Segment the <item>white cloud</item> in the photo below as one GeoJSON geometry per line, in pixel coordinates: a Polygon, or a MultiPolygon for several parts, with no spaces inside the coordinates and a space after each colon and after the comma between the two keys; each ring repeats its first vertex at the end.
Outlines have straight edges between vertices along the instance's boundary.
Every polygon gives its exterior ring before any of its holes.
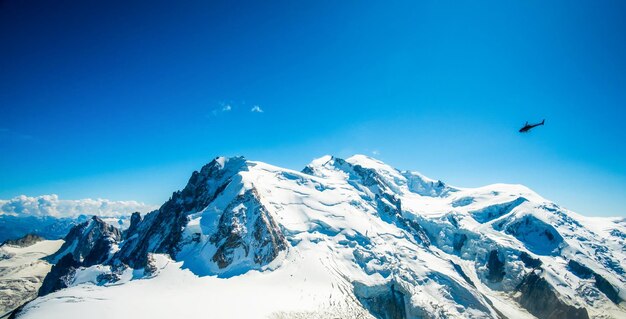
{"type": "Polygon", "coordinates": [[[259,107],[261,106],[256,105],[252,107],[251,112],[261,113],[265,112],[259,107]]]}
{"type": "Polygon", "coordinates": [[[380,152],[378,150],[374,150],[373,149],[372,154],[376,156],[380,155],[380,152]]]}
{"type": "Polygon", "coordinates": [[[223,112],[227,112],[232,110],[232,109],[231,105],[227,104],[228,105],[224,105],[222,109],[223,112]]]}
{"type": "Polygon", "coordinates": [[[27,216],[76,217],[80,215],[95,215],[103,217],[117,217],[131,214],[133,212],[138,211],[142,213],[146,213],[157,208],[156,206],[146,204],[135,201],[114,201],[103,199],[60,200],[56,194],[33,197],[23,195],[7,200],[0,200],[0,215],[27,216]]]}

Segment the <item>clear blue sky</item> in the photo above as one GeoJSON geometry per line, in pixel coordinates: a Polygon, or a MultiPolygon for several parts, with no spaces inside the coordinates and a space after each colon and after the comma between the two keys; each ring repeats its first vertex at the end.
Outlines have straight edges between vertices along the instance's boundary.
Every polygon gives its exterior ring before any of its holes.
{"type": "Polygon", "coordinates": [[[91,1],[0,0],[0,198],[55,193],[66,199],[99,197],[117,200],[134,199],[159,205],[174,191],[183,187],[191,172],[218,155],[237,155],[299,170],[312,159],[328,153],[346,157],[357,152],[372,155],[400,169],[413,169],[454,185],[472,187],[498,182],[525,184],[551,200],[586,215],[626,216],[626,1],[406,1],[284,1],[280,2],[198,1],[91,1]],[[526,135],[516,133],[522,123],[546,118],[546,125],[526,135]],[[263,112],[250,112],[257,105],[263,112]]]}

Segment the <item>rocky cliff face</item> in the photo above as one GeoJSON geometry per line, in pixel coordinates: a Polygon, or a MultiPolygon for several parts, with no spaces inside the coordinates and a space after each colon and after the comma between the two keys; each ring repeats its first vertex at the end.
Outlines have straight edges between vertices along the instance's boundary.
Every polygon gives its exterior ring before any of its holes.
{"type": "Polygon", "coordinates": [[[539,318],[554,319],[564,318],[579,319],[589,319],[588,311],[583,307],[578,307],[567,304],[559,295],[554,287],[552,286],[543,278],[534,271],[526,276],[517,289],[520,293],[519,297],[517,298],[521,305],[525,307],[532,314],[539,318]]]}
{"type": "Polygon", "coordinates": [[[35,234],[28,234],[20,238],[12,240],[10,239],[5,241],[2,245],[9,245],[19,247],[27,247],[32,245],[45,239],[35,234]]]}
{"type": "Polygon", "coordinates": [[[173,259],[179,250],[183,231],[188,221],[188,216],[202,210],[210,204],[223,190],[237,173],[247,169],[244,158],[217,158],[199,170],[194,172],[183,190],[173,193],[172,197],[157,210],[148,214],[140,221],[135,218],[136,222],[133,231],[129,230],[127,237],[113,260],[114,263],[128,265],[134,268],[142,268],[146,265],[149,252],[169,254],[173,259]]]}
{"type": "Polygon", "coordinates": [[[210,236],[209,241],[217,248],[212,260],[222,269],[230,266],[234,263],[241,263],[249,261],[258,265],[264,265],[272,261],[278,254],[287,247],[287,243],[277,224],[274,219],[258,200],[258,194],[255,189],[250,189],[236,198],[224,211],[220,217],[216,231],[210,236]]]}
{"type": "Polygon", "coordinates": [[[138,228],[139,225],[142,220],[142,215],[138,212],[134,212],[131,216],[130,220],[130,224],[128,228],[122,232],[123,238],[123,239],[127,239],[133,236],[137,232],[138,228]]]}
{"type": "Polygon", "coordinates": [[[73,227],[64,239],[64,243],[58,251],[46,259],[55,264],[44,280],[38,294],[42,296],[55,291],[66,287],[71,283],[73,274],[78,267],[86,267],[107,262],[112,256],[114,250],[121,239],[121,232],[115,227],[108,224],[98,217],[94,216],[89,220],[73,227]]]}
{"type": "Polygon", "coordinates": [[[84,266],[89,266],[106,262],[111,257],[112,249],[121,239],[121,233],[119,229],[105,222],[97,216],[94,216],[89,220],[73,227],[65,237],[63,246],[56,253],[49,257],[51,261],[55,263],[66,255],[71,254],[74,260],[84,266]]]}

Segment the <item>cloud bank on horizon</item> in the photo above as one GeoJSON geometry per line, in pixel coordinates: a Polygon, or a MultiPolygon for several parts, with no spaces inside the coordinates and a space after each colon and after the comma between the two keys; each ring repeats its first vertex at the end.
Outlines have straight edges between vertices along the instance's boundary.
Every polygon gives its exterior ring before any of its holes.
{"type": "Polygon", "coordinates": [[[52,194],[33,197],[22,195],[6,200],[0,200],[0,215],[25,216],[50,216],[59,218],[72,217],[76,217],[82,215],[94,215],[104,217],[118,217],[130,214],[137,211],[143,214],[158,208],[157,206],[149,205],[135,201],[113,201],[106,199],[89,199],[71,200],[59,199],[58,195],[52,194]]]}

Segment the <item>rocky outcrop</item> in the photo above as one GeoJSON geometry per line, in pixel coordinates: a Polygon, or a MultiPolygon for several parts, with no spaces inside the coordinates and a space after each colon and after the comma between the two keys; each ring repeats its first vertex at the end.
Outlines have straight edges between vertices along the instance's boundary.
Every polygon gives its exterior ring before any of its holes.
{"type": "Polygon", "coordinates": [[[94,215],[89,221],[79,224],[72,228],[64,239],[65,241],[62,247],[54,254],[47,258],[54,263],[66,255],[71,254],[74,260],[82,266],[89,266],[106,262],[110,257],[111,250],[121,239],[121,234],[118,228],[108,224],[98,217],[94,215]]]}
{"type": "Polygon", "coordinates": [[[376,194],[375,198],[377,207],[382,219],[399,227],[410,233],[417,242],[426,246],[431,244],[427,234],[419,223],[413,220],[404,217],[402,213],[402,205],[401,200],[392,194],[388,193],[383,193],[381,194],[376,194]]]}
{"type": "Polygon", "coordinates": [[[233,264],[241,263],[251,259],[254,264],[261,265],[269,263],[277,256],[279,252],[287,248],[287,242],[278,225],[270,214],[258,200],[258,194],[255,189],[250,189],[235,199],[221,215],[216,232],[210,237],[210,241],[218,248],[212,258],[221,270],[233,264]],[[235,256],[241,256],[237,260],[235,256]],[[237,255],[237,251],[242,252],[237,255]]]}
{"type": "Polygon", "coordinates": [[[519,256],[519,259],[523,262],[526,267],[531,268],[537,268],[541,266],[542,264],[541,260],[534,258],[529,254],[525,252],[521,252],[519,256]]]}
{"type": "Polygon", "coordinates": [[[123,232],[123,239],[127,239],[131,237],[137,232],[139,224],[142,220],[142,215],[138,212],[134,212],[131,216],[130,220],[130,224],[128,228],[123,232]]]}
{"type": "MultiPolygon", "coordinates": [[[[406,295],[392,281],[388,284],[374,287],[369,287],[355,281],[354,286],[354,291],[355,295],[361,304],[377,319],[403,319],[407,318],[407,309],[405,301],[406,295]]],[[[426,315],[424,318],[428,318],[426,315]]]]}
{"type": "Polygon", "coordinates": [[[589,268],[574,260],[570,260],[568,263],[568,267],[571,272],[580,278],[585,279],[589,279],[593,278],[595,287],[600,291],[610,300],[615,304],[619,304],[623,301],[619,295],[619,290],[614,287],[611,283],[602,276],[589,268]]]}
{"type": "Polygon", "coordinates": [[[117,265],[126,264],[133,268],[141,268],[146,267],[149,253],[160,253],[167,254],[174,258],[179,249],[179,244],[181,240],[183,230],[188,221],[187,216],[202,210],[221,193],[231,180],[238,172],[247,170],[245,159],[241,157],[234,158],[216,158],[200,170],[194,172],[183,190],[173,193],[172,197],[157,210],[146,215],[144,219],[138,222],[132,233],[129,230],[127,238],[119,251],[111,261],[117,265]]]}
{"type": "Polygon", "coordinates": [[[553,319],[567,318],[570,319],[588,319],[589,317],[586,309],[582,307],[578,307],[568,304],[561,300],[552,286],[543,278],[534,271],[527,275],[517,288],[520,295],[516,298],[519,303],[532,314],[538,318],[553,319]]]}
{"type": "Polygon", "coordinates": [[[51,270],[46,276],[40,289],[38,295],[42,296],[60,289],[67,287],[71,282],[73,275],[78,267],[87,267],[98,264],[102,264],[111,258],[113,248],[121,239],[121,232],[115,227],[106,223],[97,216],[94,216],[88,221],[73,227],[65,238],[65,242],[57,252],[47,258],[50,262],[55,263],[51,270]]]}
{"type": "Polygon", "coordinates": [[[489,254],[487,264],[488,271],[487,278],[489,280],[492,282],[501,282],[506,274],[504,268],[505,262],[501,260],[497,250],[492,250],[489,254]]]}
{"type": "Polygon", "coordinates": [[[19,247],[27,247],[32,245],[40,241],[44,240],[44,238],[34,234],[28,234],[23,237],[13,240],[7,240],[1,245],[9,245],[19,247]]]}
{"type": "Polygon", "coordinates": [[[52,268],[44,280],[43,283],[38,292],[38,296],[43,296],[58,290],[68,287],[76,270],[81,265],[70,252],[63,256],[52,268]]]}

